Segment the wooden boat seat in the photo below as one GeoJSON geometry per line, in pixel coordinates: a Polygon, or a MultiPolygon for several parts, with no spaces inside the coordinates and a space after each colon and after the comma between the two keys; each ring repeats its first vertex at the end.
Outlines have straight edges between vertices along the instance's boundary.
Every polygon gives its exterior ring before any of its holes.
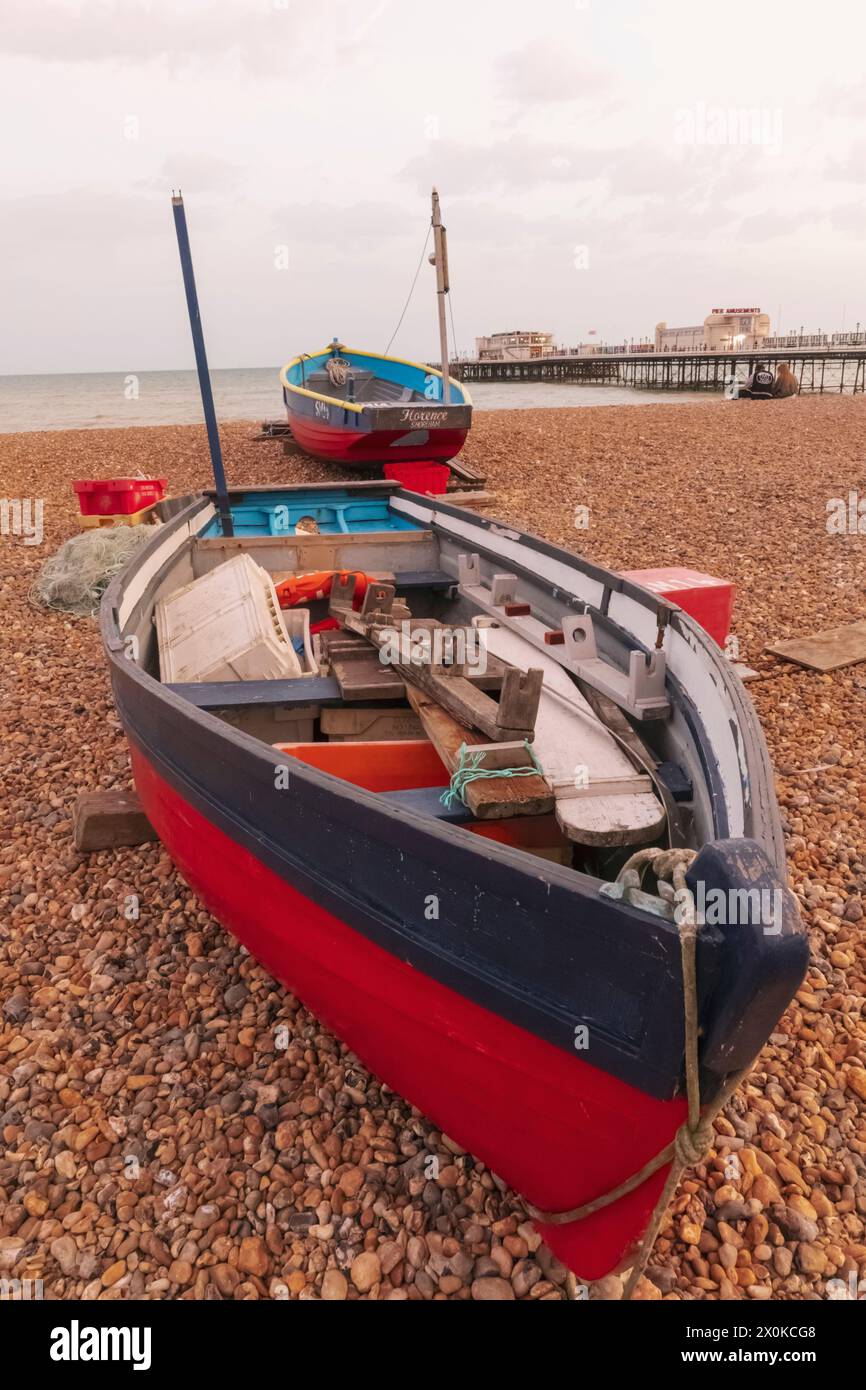
{"type": "Polygon", "coordinates": [[[390,791],[382,794],[391,805],[452,824],[465,824],[473,821],[472,813],[460,802],[449,809],[444,806],[441,798],[446,786],[437,786],[390,791]]]}
{"type": "Polygon", "coordinates": [[[338,681],[324,677],[309,677],[290,680],[277,680],[170,684],[165,688],[203,710],[231,709],[321,706],[337,706],[343,703],[338,681]]]}
{"type": "Polygon", "coordinates": [[[393,581],[399,592],[403,592],[416,589],[442,591],[448,590],[454,586],[454,578],[445,571],[436,570],[432,571],[408,571],[395,574],[393,581]]]}

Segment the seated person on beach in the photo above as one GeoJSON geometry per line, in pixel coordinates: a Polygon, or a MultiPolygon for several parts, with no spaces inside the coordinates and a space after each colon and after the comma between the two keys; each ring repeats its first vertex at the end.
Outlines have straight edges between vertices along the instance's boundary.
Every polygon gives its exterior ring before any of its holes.
{"type": "Polygon", "coordinates": [[[745,385],[739,392],[740,397],[751,399],[768,399],[773,396],[774,376],[767,364],[758,362],[745,385]]]}
{"type": "Polygon", "coordinates": [[[778,364],[776,375],[772,390],[773,398],[784,398],[799,394],[799,387],[797,379],[786,363],[782,362],[778,364]]]}

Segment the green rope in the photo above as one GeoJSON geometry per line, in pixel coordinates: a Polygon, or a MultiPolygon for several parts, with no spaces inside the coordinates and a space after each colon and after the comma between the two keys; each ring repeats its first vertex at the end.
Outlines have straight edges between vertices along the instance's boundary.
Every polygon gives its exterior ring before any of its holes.
{"type": "Polygon", "coordinates": [[[459,763],[451,779],[450,787],[440,798],[442,804],[449,810],[459,801],[466,805],[466,790],[471,783],[481,780],[543,775],[543,770],[528,741],[524,741],[524,745],[533,766],[520,768],[491,770],[486,770],[482,767],[484,752],[473,752],[465,743],[461,746],[459,763]]]}

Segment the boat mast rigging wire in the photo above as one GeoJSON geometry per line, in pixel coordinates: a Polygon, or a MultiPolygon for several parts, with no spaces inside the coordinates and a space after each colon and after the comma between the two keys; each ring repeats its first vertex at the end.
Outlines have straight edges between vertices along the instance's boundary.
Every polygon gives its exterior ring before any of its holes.
{"type": "Polygon", "coordinates": [[[408,296],[395,329],[385,349],[384,356],[388,355],[392,345],[401,327],[411,302],[426,255],[432,231],[432,222],[428,228],[423,249],[408,296]]]}

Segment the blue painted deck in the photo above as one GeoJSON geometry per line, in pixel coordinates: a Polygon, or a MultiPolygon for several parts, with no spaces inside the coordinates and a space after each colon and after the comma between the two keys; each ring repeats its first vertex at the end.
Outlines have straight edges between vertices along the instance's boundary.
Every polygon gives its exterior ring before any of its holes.
{"type": "MultiPolygon", "coordinates": [[[[279,492],[250,494],[248,498],[233,502],[231,509],[236,536],[295,536],[298,522],[310,518],[316,522],[320,534],[333,535],[419,530],[418,525],[392,512],[387,498],[365,498],[345,492],[312,489],[301,494],[279,492]]],[[[221,536],[219,519],[215,518],[201,533],[202,539],[221,536]]]]}

